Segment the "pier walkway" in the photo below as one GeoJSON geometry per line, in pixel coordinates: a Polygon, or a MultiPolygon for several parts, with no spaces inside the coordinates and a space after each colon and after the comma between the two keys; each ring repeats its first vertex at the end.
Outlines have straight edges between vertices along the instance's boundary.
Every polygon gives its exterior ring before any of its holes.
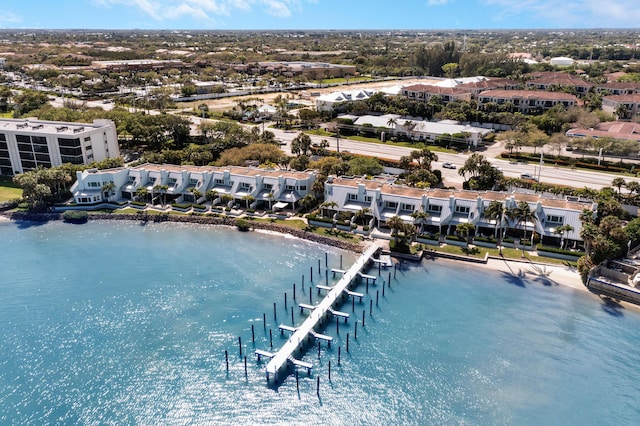
{"type": "Polygon", "coordinates": [[[349,285],[358,275],[365,266],[381,248],[381,244],[377,243],[370,246],[343,275],[341,279],[331,289],[318,305],[313,310],[302,324],[296,328],[293,334],[276,354],[271,359],[266,367],[267,381],[272,374],[275,380],[278,380],[278,372],[290,362],[296,365],[302,365],[301,361],[295,360],[294,355],[304,344],[307,338],[311,336],[322,339],[329,336],[325,336],[316,332],[314,328],[322,322],[323,318],[331,311],[334,304],[342,293],[346,290],[349,285]]]}

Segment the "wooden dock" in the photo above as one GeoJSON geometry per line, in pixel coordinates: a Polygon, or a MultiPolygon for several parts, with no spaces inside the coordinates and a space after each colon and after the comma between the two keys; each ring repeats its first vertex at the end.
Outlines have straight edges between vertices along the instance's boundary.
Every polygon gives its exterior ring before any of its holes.
{"type": "Polygon", "coordinates": [[[382,254],[380,255],[379,255],[378,259],[372,259],[372,261],[379,264],[384,268],[392,267],[393,265],[390,254],[382,254]]]}
{"type": "MultiPolygon", "coordinates": [[[[294,355],[301,350],[307,339],[310,336],[320,339],[326,340],[330,343],[331,336],[326,336],[318,333],[313,329],[319,325],[333,307],[334,304],[350,284],[373,257],[377,253],[381,250],[381,244],[372,244],[356,261],[348,270],[344,272],[342,277],[338,282],[328,293],[309,315],[303,323],[298,328],[288,327],[287,330],[291,329],[295,330],[292,335],[270,361],[266,367],[267,380],[272,376],[275,381],[279,380],[278,374],[290,363],[301,366],[303,362],[295,359],[294,355]]],[[[303,367],[310,371],[311,368],[309,363],[303,367]]],[[[281,324],[280,329],[285,329],[281,324]]]]}

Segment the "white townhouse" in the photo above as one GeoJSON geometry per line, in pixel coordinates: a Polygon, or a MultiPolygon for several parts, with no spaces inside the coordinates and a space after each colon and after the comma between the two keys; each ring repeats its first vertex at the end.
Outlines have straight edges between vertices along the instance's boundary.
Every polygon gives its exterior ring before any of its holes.
{"type": "Polygon", "coordinates": [[[67,163],[76,164],[89,164],[95,161],[100,161],[110,158],[116,158],[120,155],[115,124],[110,120],[94,120],[93,124],[45,121],[30,119],[0,119],[0,175],[13,175],[35,169],[38,165],[47,168],[67,163]]]}
{"type": "Polygon", "coordinates": [[[370,180],[352,177],[330,177],[325,184],[325,200],[330,203],[335,202],[337,211],[356,212],[365,209],[373,224],[383,228],[390,217],[399,216],[405,223],[412,224],[419,223],[412,214],[416,212],[425,212],[427,217],[420,220],[425,231],[447,235],[454,234],[457,224],[470,223],[474,225],[476,235],[493,236],[507,228],[521,231],[525,230],[529,236],[533,230],[543,237],[543,242],[559,242],[560,236],[555,230],[562,225],[570,225],[574,230],[563,234],[565,240],[579,242],[581,225],[580,215],[584,208],[595,211],[597,205],[592,202],[581,202],[577,199],[566,199],[545,198],[535,194],[446,190],[438,189],[420,189],[394,184],[391,180],[379,179],[370,180]],[[526,223],[510,220],[506,214],[497,219],[485,217],[485,212],[492,201],[499,201],[506,210],[514,209],[522,201],[527,202],[536,219],[526,223]]]}
{"type": "Polygon", "coordinates": [[[361,116],[347,115],[342,115],[338,118],[349,118],[353,120],[353,126],[359,129],[369,129],[372,127],[376,129],[384,129],[391,134],[404,134],[414,140],[434,142],[441,137],[459,138],[462,143],[476,147],[481,144],[484,137],[494,132],[494,130],[467,125],[454,121],[448,120],[436,121],[428,121],[409,117],[405,117],[395,114],[387,114],[383,115],[365,115],[361,116]]]}
{"type": "Polygon", "coordinates": [[[361,101],[369,99],[373,94],[377,93],[377,90],[369,89],[353,89],[355,90],[339,91],[333,92],[319,96],[316,100],[316,108],[318,112],[327,111],[333,111],[335,105],[352,101],[361,101]]]}
{"type": "Polygon", "coordinates": [[[243,205],[248,201],[251,208],[262,205],[271,208],[296,208],[299,201],[310,192],[316,177],[316,171],[302,171],[274,170],[244,167],[181,166],[174,165],[143,164],[138,166],[104,170],[92,169],[77,173],[77,180],[71,189],[76,204],[93,204],[108,200],[133,200],[140,187],[147,191],[146,200],[154,205],[162,199],[163,203],[199,203],[205,201],[208,193],[216,195],[213,204],[218,204],[227,199],[228,205],[238,204],[243,205]],[[102,189],[113,186],[110,193],[102,189]]]}

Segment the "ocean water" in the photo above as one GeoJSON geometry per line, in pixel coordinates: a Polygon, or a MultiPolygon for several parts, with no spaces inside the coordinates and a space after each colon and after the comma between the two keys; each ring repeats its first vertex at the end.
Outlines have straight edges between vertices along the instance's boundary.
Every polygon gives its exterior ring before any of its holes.
{"type": "MultiPolygon", "coordinates": [[[[321,332],[335,337],[333,346],[310,349],[302,359],[315,364],[311,377],[301,370],[298,385],[293,374],[276,387],[266,385],[264,366],[252,355],[255,349],[271,350],[268,329],[272,329],[274,351],[288,338],[277,331],[278,323],[291,324],[292,285],[297,284],[297,302],[309,302],[310,266],[314,269],[314,282],[325,284],[325,252],[331,268],[338,268],[341,255],[346,269],[355,255],[293,238],[192,225],[108,222],[73,225],[58,222],[45,224],[0,223],[1,260],[0,289],[0,424],[116,424],[376,424],[537,425],[636,424],[640,416],[640,311],[608,305],[588,293],[527,281],[453,262],[425,260],[422,264],[403,264],[382,297],[381,285],[371,286],[365,300],[353,307],[359,323],[356,340],[353,321],[328,324],[321,332]],[[224,350],[229,353],[229,372],[225,365],[224,350]],[[242,339],[243,356],[239,354],[238,336],[242,339]],[[284,307],[284,292],[288,293],[288,311],[284,307]],[[346,333],[351,334],[347,354],[346,333]],[[305,274],[305,293],[300,291],[305,274]],[[322,275],[316,269],[320,258],[322,275]]],[[[294,325],[307,316],[294,309],[294,325]]],[[[352,313],[350,301],[339,309],[352,313]]],[[[387,281],[389,273],[383,270],[381,280],[387,281]]]]}

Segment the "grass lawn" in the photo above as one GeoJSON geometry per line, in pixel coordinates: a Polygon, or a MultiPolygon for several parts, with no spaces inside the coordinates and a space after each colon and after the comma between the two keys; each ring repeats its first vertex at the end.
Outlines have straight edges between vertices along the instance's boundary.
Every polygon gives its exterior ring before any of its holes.
{"type": "MultiPolygon", "coordinates": [[[[441,252],[452,254],[468,256],[483,259],[487,252],[490,256],[499,257],[501,252],[497,248],[473,247],[468,250],[464,247],[452,245],[446,245],[438,247],[428,245],[428,249],[441,252]]],[[[571,266],[576,267],[577,263],[576,262],[553,258],[534,255],[527,251],[525,251],[524,258],[533,262],[537,262],[571,266]]],[[[504,258],[518,260],[522,260],[522,250],[513,248],[503,248],[502,252],[504,258]]]]}
{"type": "Polygon", "coordinates": [[[9,112],[0,113],[0,118],[13,118],[13,112],[7,111],[9,112]]]}
{"type": "Polygon", "coordinates": [[[4,176],[0,176],[0,202],[4,202],[15,199],[18,199],[22,197],[22,189],[17,186],[13,181],[11,177],[4,176]]]}
{"type": "Polygon", "coordinates": [[[356,78],[335,78],[319,80],[317,80],[313,81],[317,84],[323,84],[321,85],[330,84],[338,84],[353,83],[351,84],[358,83],[366,82],[372,79],[370,78],[372,77],[358,77],[356,78]]]}
{"type": "MultiPolygon", "coordinates": [[[[434,152],[453,153],[454,155],[457,151],[434,145],[427,145],[422,142],[390,142],[392,141],[383,142],[377,138],[358,136],[354,135],[346,137],[341,136],[341,139],[355,140],[356,141],[392,146],[398,146],[415,149],[416,150],[428,149],[434,152]]],[[[335,134],[329,132],[328,136],[335,137],[335,134]]]]}

